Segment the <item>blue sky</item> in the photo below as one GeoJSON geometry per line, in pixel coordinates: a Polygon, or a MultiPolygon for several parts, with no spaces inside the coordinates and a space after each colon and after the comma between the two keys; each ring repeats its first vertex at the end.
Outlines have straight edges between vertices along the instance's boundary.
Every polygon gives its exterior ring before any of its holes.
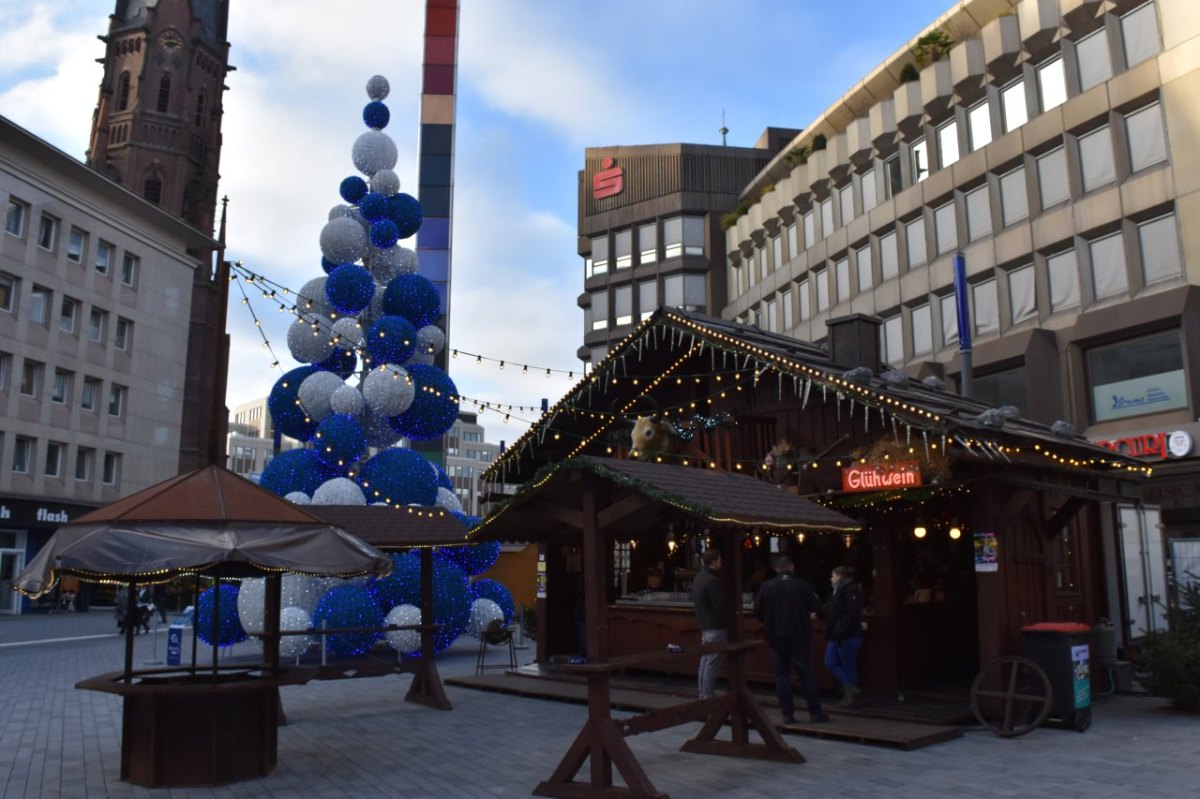
{"type": "MultiPolygon", "coordinates": [[[[582,266],[575,252],[576,182],[586,146],[675,142],[718,143],[723,108],[731,145],[751,146],[766,125],[803,128],[850,87],[949,8],[949,0],[738,0],[461,0],[450,348],[544,368],[539,376],[453,359],[450,372],[463,396],[506,405],[536,405],[543,396],[554,403],[570,385],[565,375],[545,378],[544,369],[579,369],[574,353],[582,340],[582,315],[575,302],[582,287],[582,266]]],[[[422,0],[359,0],[351,5],[307,0],[232,0],[229,36],[234,71],[227,78],[220,191],[229,196],[228,256],[292,289],[320,275],[318,237],[342,178],[354,172],[349,149],[360,132],[367,78],[380,73],[391,81],[389,134],[397,141],[402,191],[415,189],[423,11],[422,0]]],[[[79,159],[84,153],[102,71],[97,62],[112,0],[36,0],[0,4],[0,113],[79,159]]],[[[235,289],[228,324],[233,343],[228,406],[266,395],[279,375],[235,289]]],[[[286,349],[286,316],[261,300],[254,305],[283,370],[296,365],[286,349]]],[[[514,440],[536,414],[514,412],[508,425],[492,412],[481,415],[489,441],[514,440]]]]}

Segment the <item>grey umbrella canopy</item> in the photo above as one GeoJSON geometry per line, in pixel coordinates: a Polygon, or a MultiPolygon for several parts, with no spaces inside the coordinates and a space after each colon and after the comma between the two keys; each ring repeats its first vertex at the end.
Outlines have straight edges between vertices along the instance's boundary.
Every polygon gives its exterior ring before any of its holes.
{"type": "Polygon", "coordinates": [[[343,530],[218,465],[210,465],[157,484],[63,525],[14,581],[13,589],[34,599],[51,590],[61,574],[88,580],[117,580],[123,582],[158,582],[186,572],[225,577],[241,577],[287,572],[343,577],[390,574],[392,562],[386,555],[343,530]]]}

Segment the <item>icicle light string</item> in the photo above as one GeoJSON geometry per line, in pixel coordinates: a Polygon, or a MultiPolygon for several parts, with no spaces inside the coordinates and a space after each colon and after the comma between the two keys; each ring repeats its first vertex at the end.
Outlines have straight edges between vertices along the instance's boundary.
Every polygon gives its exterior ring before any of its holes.
{"type": "MultiPolygon", "coordinates": [[[[256,329],[262,339],[263,346],[269,353],[271,357],[270,369],[281,369],[279,358],[274,352],[272,347],[263,330],[262,324],[250,302],[243,283],[234,279],[231,272],[230,282],[236,283],[242,296],[242,304],[247,307],[253,321],[256,329]]],[[[242,264],[240,261],[234,263],[234,268],[240,268],[242,264]]]]}

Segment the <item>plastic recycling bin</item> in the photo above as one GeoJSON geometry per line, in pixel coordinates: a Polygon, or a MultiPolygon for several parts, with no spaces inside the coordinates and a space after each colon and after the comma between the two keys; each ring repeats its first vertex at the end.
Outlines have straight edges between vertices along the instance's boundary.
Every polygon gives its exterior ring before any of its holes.
{"type": "Polygon", "coordinates": [[[1034,662],[1047,674],[1053,694],[1049,721],[1082,732],[1091,725],[1091,699],[1089,638],[1091,627],[1080,623],[1058,623],[1044,622],[1023,627],[1021,631],[1025,657],[1034,662]]]}

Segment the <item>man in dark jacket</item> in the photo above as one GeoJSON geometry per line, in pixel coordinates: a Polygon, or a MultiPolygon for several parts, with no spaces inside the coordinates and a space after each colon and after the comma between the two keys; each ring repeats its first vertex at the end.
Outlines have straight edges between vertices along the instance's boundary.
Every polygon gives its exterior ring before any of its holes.
{"type": "Polygon", "coordinates": [[[859,693],[857,663],[858,653],[863,641],[861,618],[863,603],[861,588],[853,578],[848,567],[838,566],[832,570],[831,577],[833,592],[829,602],[827,630],[827,640],[824,663],[843,688],[843,698],[839,705],[843,707],[850,707],[859,693]]]}
{"type": "MultiPolygon", "coordinates": [[[[692,595],[697,623],[700,630],[702,644],[723,643],[728,641],[729,605],[727,595],[718,575],[722,565],[721,552],[716,549],[710,549],[704,553],[704,565],[694,578],[692,586],[692,595]]],[[[707,699],[713,695],[716,682],[725,657],[721,652],[701,655],[697,678],[699,699],[707,699]]]]}
{"type": "Polygon", "coordinates": [[[803,687],[811,722],[826,722],[831,719],[822,710],[811,665],[811,629],[810,618],[814,615],[825,615],[821,603],[810,584],[804,579],[796,577],[794,563],[788,555],[778,555],[774,565],[776,576],[764,583],[755,598],[755,613],[764,623],[766,637],[773,651],[776,675],[776,691],[784,722],[795,723],[794,702],[790,678],[793,669],[796,673],[803,687]]]}

